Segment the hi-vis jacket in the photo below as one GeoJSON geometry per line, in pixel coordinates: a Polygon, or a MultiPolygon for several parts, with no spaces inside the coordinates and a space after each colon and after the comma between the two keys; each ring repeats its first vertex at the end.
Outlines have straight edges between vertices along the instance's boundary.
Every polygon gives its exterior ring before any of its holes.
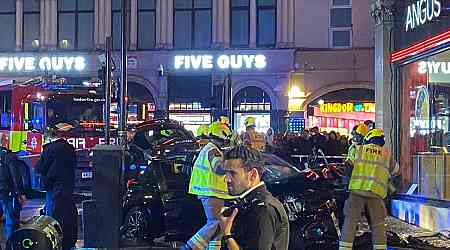
{"type": "Polygon", "coordinates": [[[205,146],[203,147],[199,154],[199,155],[194,164],[191,176],[189,187],[189,193],[194,195],[203,196],[216,197],[222,199],[231,199],[231,195],[228,195],[228,190],[227,185],[225,181],[225,175],[222,164],[222,159],[220,149],[212,143],[210,142],[205,146]]]}
{"type": "Polygon", "coordinates": [[[355,157],[352,161],[354,165],[351,178],[349,185],[349,189],[352,191],[364,191],[373,193],[384,199],[387,195],[389,185],[390,169],[391,157],[389,152],[384,148],[374,144],[369,144],[365,145],[356,145],[355,157]]]}

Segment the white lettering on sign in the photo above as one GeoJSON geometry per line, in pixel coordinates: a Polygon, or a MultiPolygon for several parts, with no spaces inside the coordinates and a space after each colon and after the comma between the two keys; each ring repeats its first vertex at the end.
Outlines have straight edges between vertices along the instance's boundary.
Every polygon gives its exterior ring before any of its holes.
{"type": "Polygon", "coordinates": [[[86,68],[86,61],[84,57],[80,56],[73,57],[59,56],[53,56],[51,57],[45,56],[43,57],[0,57],[0,72],[4,71],[15,72],[34,71],[37,69],[43,71],[73,71],[71,70],[81,71],[86,68]]]}
{"type": "Polygon", "coordinates": [[[450,62],[427,61],[420,61],[418,64],[418,73],[421,74],[427,74],[425,73],[434,74],[450,74],[450,62]]]}
{"type": "Polygon", "coordinates": [[[263,55],[219,55],[215,61],[214,56],[210,55],[189,55],[185,56],[181,55],[174,56],[174,69],[211,69],[215,66],[221,69],[243,69],[241,68],[251,69],[255,68],[258,69],[262,69],[267,66],[266,57],[263,55]]]}
{"type": "Polygon", "coordinates": [[[441,13],[441,2],[438,0],[417,0],[416,2],[408,6],[407,11],[406,23],[405,24],[406,28],[406,32],[407,32],[416,28],[439,17],[441,13]]]}
{"type": "Polygon", "coordinates": [[[67,142],[70,144],[76,149],[85,149],[86,147],[86,142],[85,138],[69,138],[68,137],[67,142]]]}

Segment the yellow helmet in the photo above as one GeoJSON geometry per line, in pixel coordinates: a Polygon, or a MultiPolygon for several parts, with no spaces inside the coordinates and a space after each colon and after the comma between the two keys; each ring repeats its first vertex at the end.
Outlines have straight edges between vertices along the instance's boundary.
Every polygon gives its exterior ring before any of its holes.
{"type": "Polygon", "coordinates": [[[203,136],[207,136],[208,134],[209,126],[205,124],[201,125],[200,125],[197,130],[197,135],[198,137],[203,136]]]}
{"type": "Polygon", "coordinates": [[[255,126],[256,124],[256,119],[257,118],[253,117],[249,116],[251,117],[247,117],[244,122],[244,123],[246,127],[255,126]]]}
{"type": "Polygon", "coordinates": [[[209,127],[209,135],[215,136],[222,139],[228,139],[231,135],[231,131],[228,126],[219,122],[213,122],[209,127]]]}
{"type": "Polygon", "coordinates": [[[222,124],[230,125],[229,124],[229,118],[225,116],[221,116],[219,120],[222,124]]]}
{"type": "Polygon", "coordinates": [[[365,136],[367,135],[368,131],[368,126],[366,124],[362,123],[360,125],[359,123],[354,131],[356,133],[364,137],[365,136]]]}
{"type": "Polygon", "coordinates": [[[368,141],[372,139],[377,137],[384,138],[385,135],[384,134],[383,130],[378,128],[373,128],[375,129],[369,130],[364,139],[366,141],[368,141]]]}

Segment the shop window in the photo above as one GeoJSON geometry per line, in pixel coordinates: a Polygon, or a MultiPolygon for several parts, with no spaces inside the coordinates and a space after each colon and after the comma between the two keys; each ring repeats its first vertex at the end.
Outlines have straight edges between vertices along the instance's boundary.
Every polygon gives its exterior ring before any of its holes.
{"type": "Polygon", "coordinates": [[[348,47],[352,46],[352,5],[351,0],[332,0],[331,4],[330,15],[330,43],[331,47],[348,47]]]}
{"type": "Polygon", "coordinates": [[[16,0],[1,0],[0,17],[0,29],[3,35],[0,41],[0,50],[5,51],[11,50],[15,49],[16,45],[16,0]]]}
{"type": "Polygon", "coordinates": [[[23,5],[23,50],[34,50],[39,48],[40,42],[40,0],[24,0],[23,5]]]}
{"type": "MultiPolygon", "coordinates": [[[[122,18],[121,12],[122,8],[122,0],[112,0],[112,31],[113,47],[116,51],[121,49],[122,40],[121,36],[122,28],[122,22],[121,24],[122,18]]],[[[131,15],[131,1],[128,1],[128,7],[127,5],[128,13],[128,28],[130,27],[129,22],[129,18],[131,15]]],[[[126,32],[126,38],[128,42],[127,46],[129,49],[130,45],[130,32],[126,32]]],[[[145,6],[149,6],[146,3],[145,6]]],[[[130,30],[129,28],[128,31],[130,30]]]]}
{"type": "Polygon", "coordinates": [[[156,25],[156,0],[138,0],[138,30],[138,49],[151,49],[155,47],[156,25]]]}
{"type": "Polygon", "coordinates": [[[174,47],[178,49],[185,49],[194,48],[198,49],[205,48],[210,48],[211,44],[212,22],[212,0],[174,0],[174,47]]]}
{"type": "Polygon", "coordinates": [[[257,0],[257,47],[274,47],[276,42],[276,4],[277,4],[276,0],[257,0]]]}
{"type": "Polygon", "coordinates": [[[94,47],[94,1],[86,0],[58,0],[58,47],[61,49],[78,50],[92,50],[94,47]]]}
{"type": "Polygon", "coordinates": [[[250,19],[250,0],[232,0],[231,5],[231,47],[249,47],[250,19]]]}
{"type": "Polygon", "coordinates": [[[265,91],[257,87],[246,87],[238,92],[235,96],[233,101],[234,105],[234,111],[240,112],[263,111],[269,112],[271,109],[271,103],[270,98],[265,91]]]}
{"type": "Polygon", "coordinates": [[[403,161],[402,168],[407,176],[413,176],[406,185],[417,184],[419,195],[437,199],[450,199],[450,181],[444,181],[442,176],[450,170],[450,157],[447,153],[450,149],[450,50],[406,65],[401,68],[402,87],[402,110],[400,118],[402,122],[402,140],[409,143],[402,143],[401,152],[403,161]]]}

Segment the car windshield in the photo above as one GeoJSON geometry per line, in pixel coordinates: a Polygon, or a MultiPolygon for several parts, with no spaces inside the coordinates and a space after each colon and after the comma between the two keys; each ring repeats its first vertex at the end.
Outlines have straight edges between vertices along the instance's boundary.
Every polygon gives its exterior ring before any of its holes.
{"type": "Polygon", "coordinates": [[[262,153],[262,157],[266,167],[266,171],[264,172],[263,179],[267,184],[273,184],[280,181],[299,175],[301,172],[299,169],[274,154],[262,153]]]}
{"type": "Polygon", "coordinates": [[[135,144],[143,149],[147,150],[156,146],[167,142],[172,139],[179,140],[192,139],[188,131],[178,128],[164,128],[162,129],[154,129],[138,131],[135,136],[133,140],[135,144]]]}

